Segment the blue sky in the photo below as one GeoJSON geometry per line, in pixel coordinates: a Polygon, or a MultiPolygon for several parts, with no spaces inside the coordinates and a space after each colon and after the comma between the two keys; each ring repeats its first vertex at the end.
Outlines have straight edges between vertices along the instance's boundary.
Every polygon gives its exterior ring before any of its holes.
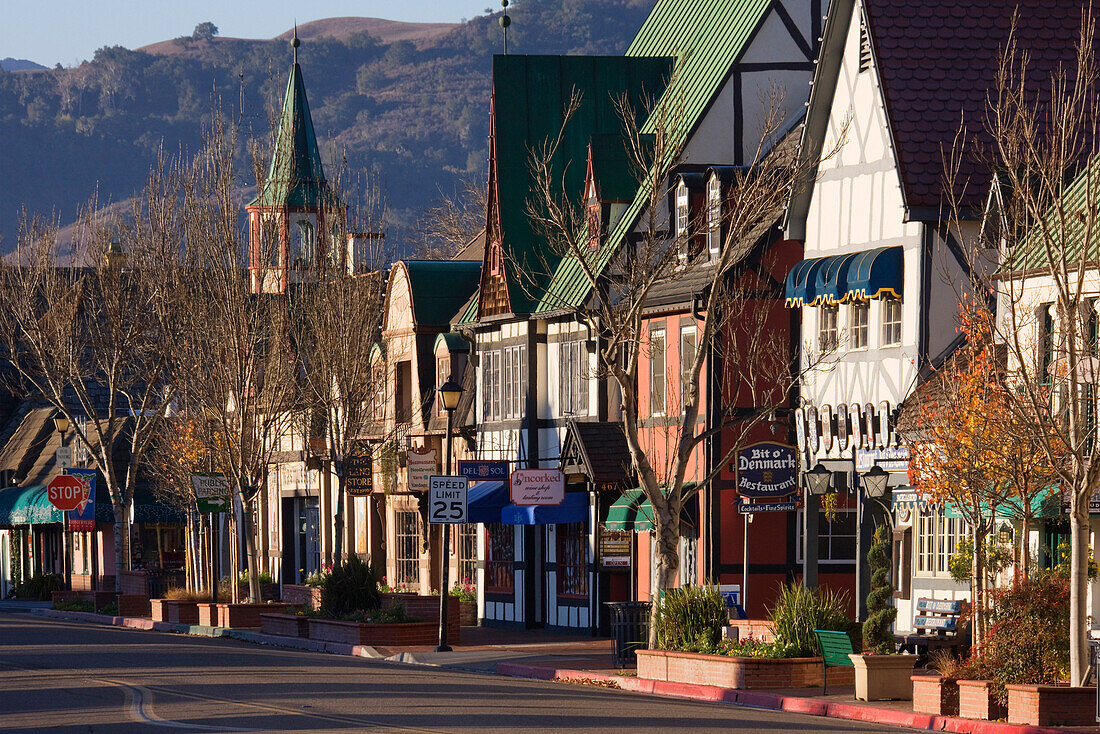
{"type": "Polygon", "coordinates": [[[27,59],[48,66],[58,63],[71,66],[91,57],[101,46],[120,45],[131,48],[190,34],[199,22],[212,21],[223,36],[250,38],[271,38],[290,28],[294,23],[339,16],[379,17],[393,20],[451,22],[481,15],[486,8],[499,9],[499,0],[405,0],[401,2],[385,2],[381,0],[311,0],[307,2],[286,0],[23,0],[19,2],[5,2],[4,19],[0,26],[0,56],[27,59]]]}

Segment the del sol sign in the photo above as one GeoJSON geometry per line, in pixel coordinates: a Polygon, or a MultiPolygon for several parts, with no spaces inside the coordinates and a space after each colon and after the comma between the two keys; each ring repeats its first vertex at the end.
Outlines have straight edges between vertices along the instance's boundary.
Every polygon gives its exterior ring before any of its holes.
{"type": "Polygon", "coordinates": [[[738,452],[732,467],[737,473],[737,492],[741,497],[762,498],[773,498],[787,496],[797,491],[797,472],[794,446],[769,442],[761,442],[746,447],[738,452]]]}

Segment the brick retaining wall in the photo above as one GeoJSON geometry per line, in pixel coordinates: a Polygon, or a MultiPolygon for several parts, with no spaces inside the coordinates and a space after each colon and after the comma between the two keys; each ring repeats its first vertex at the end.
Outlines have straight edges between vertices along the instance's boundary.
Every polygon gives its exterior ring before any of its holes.
{"type": "MultiPolygon", "coordinates": [[[[735,657],[654,650],[637,650],[637,674],[639,678],[670,682],[701,684],[736,689],[767,688],[773,689],[823,687],[823,670],[821,657],[776,659],[735,657]]],[[[853,685],[853,671],[849,667],[829,670],[829,686],[853,685]]]]}
{"type": "Polygon", "coordinates": [[[1008,697],[1008,722],[1015,724],[1023,724],[1035,726],[1095,726],[1097,689],[1093,687],[1074,687],[1062,686],[1010,684],[1006,686],[1008,697]]]}

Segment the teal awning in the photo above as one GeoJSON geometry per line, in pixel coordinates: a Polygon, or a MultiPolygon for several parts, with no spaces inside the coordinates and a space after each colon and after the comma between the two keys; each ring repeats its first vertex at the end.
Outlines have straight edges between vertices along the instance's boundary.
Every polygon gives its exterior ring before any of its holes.
{"type": "Polygon", "coordinates": [[[867,299],[879,298],[890,295],[901,299],[903,286],[903,248],[899,246],[878,248],[858,253],[848,266],[846,298],[867,299]]]}
{"type": "Polygon", "coordinates": [[[0,527],[9,527],[19,525],[58,523],[63,521],[63,513],[52,506],[47,497],[46,487],[42,485],[27,487],[10,487],[0,491],[0,527]]]}
{"type": "MultiPolygon", "coordinates": [[[[1057,488],[1052,488],[1047,491],[1039,493],[1031,499],[1031,513],[1034,518],[1047,518],[1058,517],[1061,513],[1060,497],[1057,488]]],[[[1017,518],[1021,514],[1018,501],[1014,503],[1010,501],[998,505],[990,515],[991,517],[1005,519],[1017,518]]],[[[944,516],[951,518],[962,518],[962,514],[953,503],[947,502],[944,506],[944,516]]],[[[987,505],[983,503],[983,512],[988,512],[987,505]]]]}
{"type": "Polygon", "coordinates": [[[607,519],[605,525],[608,530],[615,531],[628,531],[633,530],[638,506],[645,498],[642,489],[630,489],[625,491],[608,509],[607,519]]]}
{"type": "MultiPolygon", "coordinates": [[[[639,532],[645,531],[655,530],[655,510],[651,502],[648,498],[644,498],[644,500],[638,507],[635,519],[634,530],[639,532]]],[[[692,508],[689,503],[681,506],[681,521],[686,521],[692,525],[692,508]]],[[[688,491],[692,489],[696,486],[696,482],[684,482],[682,491],[688,491]]],[[[667,491],[663,492],[667,495],[667,491]]]]}

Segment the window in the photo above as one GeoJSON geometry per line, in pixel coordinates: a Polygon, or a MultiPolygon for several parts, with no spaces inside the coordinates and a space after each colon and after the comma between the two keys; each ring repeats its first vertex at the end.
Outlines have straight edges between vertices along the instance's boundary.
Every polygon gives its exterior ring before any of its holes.
{"type": "Polygon", "coordinates": [[[716,174],[711,176],[707,188],[707,234],[709,255],[714,259],[720,253],[722,236],[721,227],[721,182],[716,174]]]}
{"type": "Polygon", "coordinates": [[[514,559],[514,531],[513,526],[495,523],[486,525],[486,561],[485,565],[486,593],[512,593],[514,589],[513,565],[514,559]]]}
{"type": "MultiPolygon", "coordinates": [[[[820,510],[817,515],[818,535],[818,562],[824,564],[853,563],[855,559],[856,533],[856,514],[854,509],[839,508],[832,522],[827,521],[824,510],[820,510]]],[[[802,563],[804,554],[804,521],[803,512],[799,509],[798,530],[798,561],[802,563]]]]}
{"type": "Polygon", "coordinates": [[[504,371],[502,395],[504,419],[517,419],[523,416],[527,392],[527,350],[525,345],[504,348],[504,371]]]}
{"type": "Polygon", "coordinates": [[[1038,377],[1041,383],[1048,385],[1051,381],[1050,369],[1054,361],[1054,321],[1052,313],[1052,304],[1044,304],[1038,309],[1037,318],[1039,327],[1038,350],[1038,377]]]}
{"type": "MultiPolygon", "coordinates": [[[[450,357],[437,357],[436,389],[446,383],[450,378],[450,357]]],[[[446,412],[442,406],[442,402],[437,394],[435,399],[437,416],[445,416],[446,412]]]]}
{"type": "Polygon", "coordinates": [[[901,329],[902,323],[902,304],[899,298],[888,297],[882,300],[883,326],[882,345],[889,345],[900,344],[902,337],[901,329]]]}
{"type": "Polygon", "coordinates": [[[681,587],[697,583],[698,573],[697,537],[690,535],[684,535],[680,537],[679,552],[679,580],[681,587]]]}
{"type": "Polygon", "coordinates": [[[262,216],[259,233],[259,241],[257,247],[260,261],[266,260],[271,267],[278,267],[280,263],[281,247],[279,232],[280,227],[277,219],[273,215],[262,216]],[[266,253],[266,258],[262,257],[266,253]]]}
{"type": "Polygon", "coordinates": [[[297,229],[295,247],[295,265],[309,265],[311,261],[314,244],[314,231],[312,223],[308,220],[298,220],[296,223],[297,229]]]}
{"type": "Polygon", "coordinates": [[[397,364],[395,372],[395,421],[400,424],[406,424],[412,422],[412,374],[410,361],[402,361],[397,364]]]}
{"type": "Polygon", "coordinates": [[[681,327],[680,338],[680,399],[681,413],[687,402],[692,368],[697,352],[697,332],[695,326],[681,327]]]}
{"type": "Polygon", "coordinates": [[[397,511],[395,515],[395,541],[396,545],[395,560],[396,567],[395,571],[397,584],[415,585],[419,586],[420,541],[419,513],[415,511],[397,511]]]}
{"type": "Polygon", "coordinates": [[[942,576],[949,577],[948,561],[954,553],[959,541],[966,537],[967,525],[961,518],[945,517],[942,508],[934,507],[918,510],[916,547],[917,574],[929,576],[942,576]]]}
{"type": "Polygon", "coordinates": [[[850,349],[862,349],[868,347],[868,328],[869,304],[865,301],[855,301],[851,304],[850,311],[850,349]]]}
{"type": "Polygon", "coordinates": [[[682,180],[676,188],[676,237],[685,243],[681,249],[681,254],[686,255],[687,249],[686,241],[690,234],[690,213],[688,189],[682,180]]]}
{"type": "Polygon", "coordinates": [[[385,373],[385,366],[379,358],[372,367],[372,385],[373,391],[371,399],[371,415],[374,421],[381,422],[385,420],[385,394],[386,390],[385,373]]]}
{"type": "Polygon", "coordinates": [[[497,350],[485,352],[482,356],[482,407],[483,419],[487,421],[497,421],[501,419],[501,404],[500,393],[501,371],[501,352],[497,350]]]}
{"type": "Polygon", "coordinates": [[[819,347],[822,352],[831,352],[836,350],[838,345],[838,331],[839,309],[838,305],[825,305],[820,308],[819,315],[819,347]]]}
{"type": "Polygon", "coordinates": [[[456,545],[458,560],[458,578],[454,581],[464,586],[470,586],[476,584],[477,572],[477,524],[464,524],[456,526],[456,545]]]}
{"type": "Polygon", "coordinates": [[[583,597],[588,595],[588,569],[589,555],[587,523],[572,523],[556,525],[557,545],[557,596],[576,597],[583,597]]]}
{"type": "Polygon", "coordinates": [[[664,329],[652,329],[649,334],[649,372],[650,394],[650,415],[664,415],[666,407],[666,358],[665,333],[664,329]]]}
{"type": "Polygon", "coordinates": [[[582,416],[587,415],[589,398],[588,387],[590,379],[587,348],[583,340],[561,342],[560,347],[559,387],[561,398],[563,415],[582,416]]]}

